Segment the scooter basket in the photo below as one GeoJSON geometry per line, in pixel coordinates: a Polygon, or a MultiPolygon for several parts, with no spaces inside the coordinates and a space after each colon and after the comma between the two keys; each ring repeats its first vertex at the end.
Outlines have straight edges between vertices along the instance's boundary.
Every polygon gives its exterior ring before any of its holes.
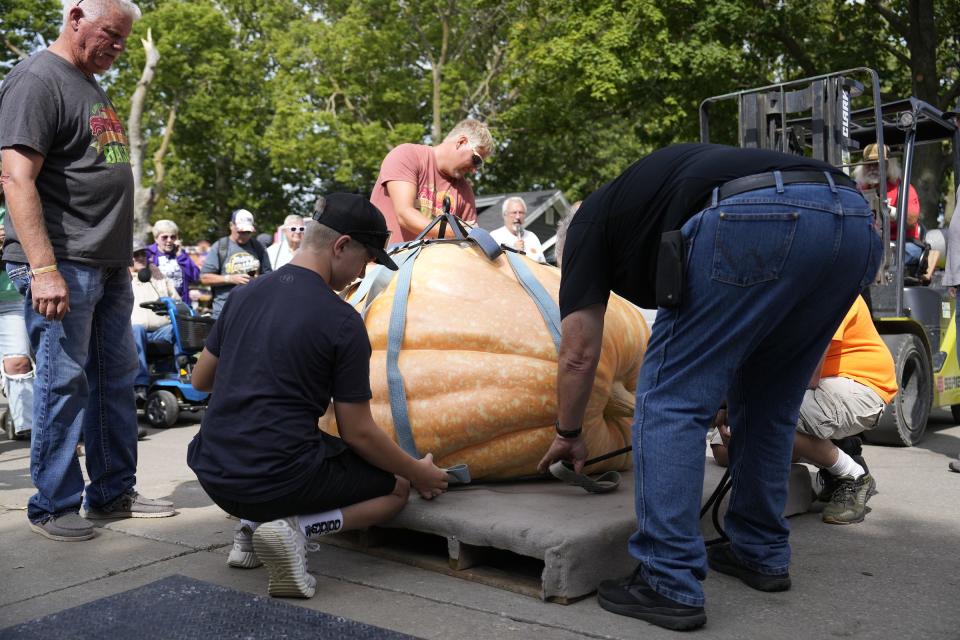
{"type": "Polygon", "coordinates": [[[202,350],[205,344],[205,341],[215,321],[214,319],[205,317],[191,316],[183,314],[176,314],[178,328],[183,349],[188,352],[198,352],[202,350]]]}

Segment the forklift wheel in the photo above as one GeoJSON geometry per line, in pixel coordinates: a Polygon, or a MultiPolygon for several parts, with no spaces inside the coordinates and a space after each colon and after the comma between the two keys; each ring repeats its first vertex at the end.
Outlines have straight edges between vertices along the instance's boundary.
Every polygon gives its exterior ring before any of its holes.
{"type": "Polygon", "coordinates": [[[148,422],[152,427],[159,428],[166,428],[171,427],[176,424],[179,412],[179,404],[175,395],[169,391],[161,390],[151,392],[147,399],[145,409],[145,416],[148,422]]]}
{"type": "Polygon", "coordinates": [[[876,428],[864,433],[870,443],[900,446],[912,446],[920,442],[924,434],[933,400],[933,383],[931,366],[929,356],[921,340],[912,334],[893,334],[882,336],[894,359],[899,390],[892,403],[887,405],[876,428]]]}

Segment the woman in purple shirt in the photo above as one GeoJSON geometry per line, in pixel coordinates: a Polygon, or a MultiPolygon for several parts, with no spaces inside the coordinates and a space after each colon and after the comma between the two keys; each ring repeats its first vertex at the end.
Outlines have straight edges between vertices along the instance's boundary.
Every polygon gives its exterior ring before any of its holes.
{"type": "Polygon", "coordinates": [[[172,221],[163,219],[156,222],[152,230],[155,242],[147,247],[147,254],[149,262],[155,264],[165,276],[173,282],[178,293],[183,301],[189,304],[189,284],[199,281],[200,274],[199,269],[185,252],[180,249],[178,226],[172,221]]]}

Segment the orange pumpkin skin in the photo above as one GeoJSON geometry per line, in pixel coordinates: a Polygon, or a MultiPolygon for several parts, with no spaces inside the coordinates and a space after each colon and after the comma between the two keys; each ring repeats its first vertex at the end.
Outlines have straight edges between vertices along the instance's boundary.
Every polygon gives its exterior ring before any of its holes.
{"type": "MultiPolygon", "coordinates": [[[[523,289],[503,255],[491,262],[473,243],[427,245],[416,259],[408,301],[406,327],[399,359],[414,439],[421,455],[431,451],[439,467],[466,463],[474,480],[503,480],[536,474],[536,465],[554,438],[554,425],[557,415],[556,392],[557,350],[536,306],[523,289]]],[[[611,295],[606,312],[602,351],[583,426],[590,455],[598,455],[630,444],[635,385],[650,332],[639,310],[616,295],[611,295]]],[[[395,439],[386,372],[387,332],[397,278],[372,303],[365,319],[373,351],[371,359],[372,414],[378,425],[395,439]]],[[[559,290],[560,270],[524,258],[534,275],[556,302],[559,290]]],[[[626,454],[590,467],[591,472],[630,467],[631,456],[626,454]]]]}

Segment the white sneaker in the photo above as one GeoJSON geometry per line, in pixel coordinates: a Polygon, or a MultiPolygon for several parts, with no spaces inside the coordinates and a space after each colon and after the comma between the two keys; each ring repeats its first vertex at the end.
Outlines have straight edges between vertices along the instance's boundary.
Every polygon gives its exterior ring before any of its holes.
{"type": "Polygon", "coordinates": [[[233,546],[228,557],[228,565],[237,568],[250,569],[259,567],[263,564],[259,559],[253,545],[253,529],[248,525],[241,523],[236,526],[233,542],[233,546]]]}
{"type": "Polygon", "coordinates": [[[291,597],[310,598],[315,594],[316,580],[308,571],[306,555],[307,550],[314,551],[320,547],[317,543],[310,543],[299,529],[296,517],[270,521],[260,525],[253,534],[253,546],[257,555],[269,571],[268,594],[274,597],[291,597]]]}

